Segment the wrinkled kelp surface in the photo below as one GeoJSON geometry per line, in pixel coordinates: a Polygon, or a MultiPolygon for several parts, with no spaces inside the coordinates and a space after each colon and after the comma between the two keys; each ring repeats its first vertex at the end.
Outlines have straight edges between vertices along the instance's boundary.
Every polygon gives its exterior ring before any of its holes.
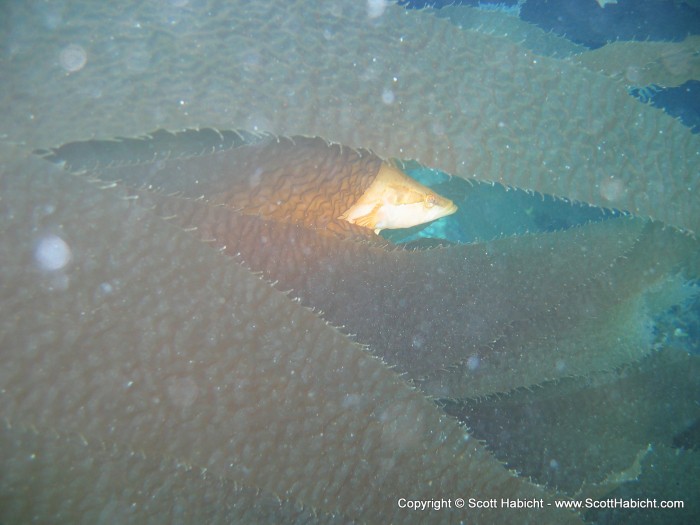
{"type": "MultiPolygon", "coordinates": [[[[664,114],[627,97],[624,85],[573,63],[535,54],[512,40],[456,27],[447,21],[389,6],[381,17],[368,18],[364,3],[212,3],[122,4],[118,11],[99,3],[2,4],[4,67],[0,103],[12,128],[3,130],[0,148],[0,416],[0,520],[63,522],[387,522],[561,522],[578,518],[555,510],[446,510],[414,513],[397,509],[397,499],[620,497],[685,500],[684,511],[600,510],[581,516],[590,521],[694,522],[699,511],[690,496],[697,487],[697,357],[682,355],[686,325],[679,319],[698,273],[697,241],[676,228],[697,230],[697,138],[664,114]],[[384,158],[413,159],[456,175],[496,181],[638,213],[564,231],[519,235],[476,244],[410,251],[371,237],[326,233],[323,224],[281,220],[262,209],[223,208],[227,187],[216,187],[215,159],[238,160],[230,148],[300,134],[345,144],[331,152],[342,166],[360,148],[371,148],[384,158]],[[186,131],[176,148],[149,140],[90,141],[97,151],[76,148],[83,172],[78,178],[30,155],[30,150],[96,137],[134,137],[156,128],[182,129],[199,124],[249,132],[186,131]],[[67,72],[62,53],[72,43],[86,51],[86,67],[67,72]]],[[[269,168],[303,172],[310,153],[291,147],[284,155],[260,155],[269,168]]]]}
{"type": "MultiPolygon", "coordinates": [[[[35,10],[24,4],[4,8],[13,27],[10,58],[0,86],[7,120],[17,123],[11,138],[33,147],[82,140],[89,136],[132,136],[160,127],[175,129],[203,125],[321,136],[354,147],[371,147],[383,157],[412,158],[458,176],[490,180],[601,205],[625,209],[697,232],[700,224],[697,159],[700,139],[661,111],[631,100],[624,85],[566,60],[535,54],[503,35],[464,29],[424,12],[388,6],[381,17],[369,18],[365,2],[310,3],[303,0],[255,3],[210,1],[196,6],[165,6],[136,2],[130,6],[72,3],[35,10]],[[88,62],[80,72],[66,75],[59,62],[61,49],[73,42],[84,47],[88,62]],[[57,100],[61,105],[60,117],[54,118],[57,100]]],[[[632,67],[643,66],[643,54],[631,53],[632,67]]]]}
{"type": "MultiPolygon", "coordinates": [[[[585,414],[567,406],[570,382],[581,381],[593,390],[592,400],[611,384],[619,390],[625,383],[609,371],[652,355],[655,319],[693,293],[685,282],[698,276],[698,245],[693,238],[648,221],[621,216],[560,232],[514,236],[489,242],[411,250],[319,227],[318,217],[327,217],[326,206],[307,208],[298,217],[288,212],[286,199],[272,199],[267,207],[227,204],[251,201],[245,195],[273,195],[288,175],[309,202],[328,199],[313,170],[302,169],[333,159],[333,187],[367,187],[355,166],[364,155],[318,139],[266,137],[261,158],[259,136],[217,147],[180,147],[179,141],[218,142],[230,133],[206,130],[165,137],[162,131],[142,140],[110,143],[90,141],[39,153],[79,174],[53,173],[50,182],[70,181],[116,199],[126,214],[177,234],[200,256],[178,280],[185,282],[207,254],[245,274],[245,267],[261,275],[260,287],[288,292],[276,297],[293,307],[295,299],[316,311],[300,310],[311,319],[319,317],[339,328],[325,330],[350,334],[366,348],[344,341],[343,359],[357,358],[385,372],[384,379],[424,403],[422,417],[413,408],[403,427],[392,411],[407,412],[385,396],[388,411],[380,418],[416,446],[428,446],[416,429],[455,435],[464,443],[474,439],[430,406],[429,397],[441,399],[447,410],[477,429],[495,453],[523,475],[514,491],[537,491],[526,482],[528,475],[571,496],[604,495],[642,472],[629,466],[645,458],[644,434],[629,442],[635,428],[615,430],[620,416],[587,415],[597,422],[596,433],[607,437],[605,452],[597,452],[596,469],[580,471],[594,459],[573,428],[563,427],[557,409],[575,413],[577,423],[585,414]],[[561,450],[545,446],[562,477],[554,479],[537,469],[543,460],[527,451],[554,437],[561,450]],[[488,407],[484,396],[494,396],[495,412],[528,436],[512,451],[514,432],[503,438],[504,423],[482,411],[488,407]],[[536,393],[553,391],[554,409],[519,393],[537,384],[536,393]],[[146,162],[139,152],[149,142],[157,152],[146,162]],[[517,400],[528,414],[517,414],[510,399],[517,400]],[[429,412],[439,419],[421,424],[429,412]],[[470,403],[483,412],[468,414],[470,403]],[[612,441],[606,432],[623,435],[612,441]]],[[[254,298],[247,322],[237,314],[221,328],[237,336],[213,341],[207,357],[231,355],[234,361],[224,382],[232,398],[221,398],[232,422],[227,426],[215,418],[210,441],[201,436],[200,457],[176,448],[167,455],[243,486],[291,496],[289,503],[264,508],[264,512],[300,512],[295,503],[354,519],[395,515],[395,502],[367,500],[354,512],[351,504],[324,505],[334,488],[351,489],[359,478],[350,456],[331,452],[334,436],[347,435],[361,439],[364,462],[370,449],[377,454],[377,469],[387,461],[405,470],[400,449],[385,450],[355,428],[344,413],[344,426],[329,435],[328,424],[315,418],[315,431],[293,415],[292,406],[322,416],[319,407],[293,397],[294,388],[318,389],[326,412],[334,412],[326,384],[319,384],[310,367],[307,345],[318,340],[304,320],[274,321],[269,307],[254,298]],[[317,454],[337,457],[319,466],[331,476],[310,492],[266,475],[262,465],[250,466],[247,453],[269,457],[278,447],[274,425],[280,425],[290,475],[313,459],[295,451],[295,438],[317,454]],[[242,445],[216,443],[242,427],[254,429],[263,416],[266,438],[246,431],[242,445]],[[229,456],[230,468],[218,471],[211,463],[210,453],[229,456]],[[295,327],[304,333],[298,359],[293,357],[295,327]],[[241,399],[241,390],[254,392],[259,401],[241,399]],[[248,404],[255,413],[244,416],[238,407],[248,404]],[[286,335],[275,336],[267,326],[278,326],[286,335]],[[266,398],[281,411],[266,407],[266,398]],[[336,474],[351,469],[334,483],[336,474]]],[[[158,448],[141,424],[124,437],[111,438],[83,423],[52,422],[50,418],[40,423],[56,428],[62,440],[77,432],[89,444],[111,441],[126,450],[158,448]]],[[[511,477],[487,452],[478,447],[470,452],[455,479],[444,470],[438,477],[445,487],[496,477],[499,488],[511,477]]],[[[165,390],[193,414],[202,412],[200,380],[189,374],[179,379],[164,378],[165,390]]],[[[647,437],[664,444],[700,413],[690,402],[658,420],[665,433],[647,437]]],[[[322,368],[349,408],[366,403],[347,391],[340,377],[366,373],[343,363],[322,368]]],[[[625,412],[654,421],[657,416],[645,397],[632,390],[625,412]]],[[[214,307],[226,318],[248,295],[224,285],[230,294],[214,307]]],[[[211,322],[213,315],[200,305],[192,321],[211,322]]],[[[171,341],[173,348],[198,348],[201,342],[171,341]]],[[[358,417],[358,426],[371,421],[377,407],[358,417]]],[[[29,368],[20,366],[10,376],[26,378],[29,368]]],[[[693,373],[683,391],[692,400],[693,373]]],[[[161,294],[169,280],[164,274],[156,287],[161,294]]],[[[31,405],[11,407],[17,412],[35,412],[31,405]]],[[[663,390],[657,399],[667,402],[671,393],[663,390]]],[[[245,489],[239,504],[248,511],[245,489]]],[[[484,498],[498,493],[488,486],[484,498]]],[[[444,452],[453,459],[465,452],[444,452]]],[[[129,392],[135,382],[123,378],[129,392]]],[[[399,478],[395,497],[404,489],[399,478]]],[[[428,462],[441,470],[437,459],[428,462]]],[[[185,331],[196,338],[199,330],[185,331]]]]}
{"type": "MultiPolygon", "coordinates": [[[[283,499],[270,509],[262,505],[260,520],[275,512],[297,514],[300,506],[341,519],[364,521],[423,520],[396,507],[399,497],[430,499],[437,491],[530,498],[552,498],[541,489],[511,474],[462,428],[368,352],[238,264],[125,197],[122,186],[105,188],[31,162],[20,161],[3,176],[3,189],[15,198],[2,201],[3,237],[14,236],[22,241],[1,243],[5,276],[2,289],[2,349],[7,349],[1,375],[4,420],[3,472],[14,473],[3,479],[3,513],[8,518],[59,514],[64,521],[98,519],[103,512],[120,517],[132,506],[161,505],[159,499],[185,493],[182,510],[189,522],[212,511],[200,503],[210,489],[208,481],[187,492],[193,470],[230,494],[241,495],[227,504],[250,514],[251,490],[283,499]],[[113,496],[114,514],[104,507],[107,488],[124,466],[109,466],[124,455],[137,463],[148,489],[113,496]],[[70,246],[72,260],[65,270],[48,272],[37,265],[36,246],[46,234],[60,236],[70,246]],[[81,451],[92,459],[72,486],[54,486],[52,469],[70,470],[71,459],[81,451]],[[88,485],[96,496],[67,504],[57,503],[88,485]],[[24,493],[15,480],[34,479],[31,492],[24,493]],[[52,451],[66,442],[71,453],[57,457],[52,451]],[[16,461],[34,453],[35,461],[16,461]]],[[[464,512],[453,508],[432,516],[438,521],[463,519],[464,512]]],[[[521,522],[523,516],[497,510],[498,519],[521,522]]],[[[575,521],[572,514],[547,509],[553,519],[575,521]]],[[[487,521],[495,515],[490,510],[470,517],[487,521]]],[[[544,514],[532,512],[532,522],[544,514]]]]}

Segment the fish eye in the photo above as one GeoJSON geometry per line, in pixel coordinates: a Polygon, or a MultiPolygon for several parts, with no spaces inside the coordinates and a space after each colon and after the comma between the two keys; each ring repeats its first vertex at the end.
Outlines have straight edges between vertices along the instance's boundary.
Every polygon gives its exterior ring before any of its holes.
{"type": "Polygon", "coordinates": [[[426,195],[425,200],[424,202],[426,207],[429,208],[433,207],[437,202],[436,196],[433,194],[430,194],[426,195]]]}

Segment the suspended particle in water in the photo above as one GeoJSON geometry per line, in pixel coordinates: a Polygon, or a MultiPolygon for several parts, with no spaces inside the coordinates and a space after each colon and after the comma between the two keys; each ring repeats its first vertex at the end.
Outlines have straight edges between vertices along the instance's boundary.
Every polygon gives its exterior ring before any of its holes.
{"type": "Polygon", "coordinates": [[[367,12],[370,19],[378,18],[383,14],[386,9],[387,5],[387,0],[367,0],[367,12]]]}
{"type": "Polygon", "coordinates": [[[59,61],[63,69],[70,73],[74,73],[82,69],[86,65],[87,59],[87,54],[84,48],[75,44],[70,44],[61,50],[59,57],[59,61]]]}
{"type": "Polygon", "coordinates": [[[607,201],[613,203],[623,197],[626,192],[626,187],[623,181],[618,179],[611,178],[602,181],[600,187],[600,195],[607,201]]]}
{"type": "Polygon", "coordinates": [[[478,356],[474,355],[470,356],[467,360],[467,366],[470,371],[474,371],[479,368],[480,364],[480,359],[478,356]]]}
{"type": "Polygon", "coordinates": [[[47,235],[37,243],[34,253],[34,258],[37,265],[43,270],[51,272],[57,271],[63,269],[70,261],[72,257],[71,249],[65,241],[56,235],[47,235]]]}
{"type": "Polygon", "coordinates": [[[389,105],[393,104],[395,97],[394,93],[391,89],[385,88],[382,94],[382,100],[384,104],[389,105]]]}

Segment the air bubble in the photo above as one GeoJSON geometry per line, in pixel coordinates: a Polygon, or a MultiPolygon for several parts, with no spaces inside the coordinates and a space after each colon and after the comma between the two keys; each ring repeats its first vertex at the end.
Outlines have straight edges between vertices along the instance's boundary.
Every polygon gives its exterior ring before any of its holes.
{"type": "Polygon", "coordinates": [[[394,92],[390,89],[384,89],[383,93],[382,94],[382,99],[383,103],[387,105],[391,105],[395,101],[395,97],[394,92]]]}
{"type": "Polygon", "coordinates": [[[67,243],[62,239],[55,235],[48,235],[39,241],[35,249],[34,256],[36,263],[42,270],[49,271],[57,271],[63,269],[70,261],[72,257],[72,253],[67,243]]]}
{"type": "Polygon", "coordinates": [[[67,72],[71,73],[79,71],[86,65],[87,59],[87,54],[84,48],[75,44],[71,44],[66,47],[60,52],[59,59],[61,65],[67,72]]]}
{"type": "Polygon", "coordinates": [[[607,202],[615,202],[621,199],[626,192],[626,188],[624,182],[620,180],[611,178],[601,182],[600,194],[607,202]]]}
{"type": "Polygon", "coordinates": [[[382,16],[386,9],[387,5],[387,0],[367,0],[367,13],[369,18],[372,19],[382,16]]]}
{"type": "Polygon", "coordinates": [[[470,356],[467,360],[467,366],[470,371],[473,371],[479,368],[480,364],[480,358],[477,356],[470,356]]]}

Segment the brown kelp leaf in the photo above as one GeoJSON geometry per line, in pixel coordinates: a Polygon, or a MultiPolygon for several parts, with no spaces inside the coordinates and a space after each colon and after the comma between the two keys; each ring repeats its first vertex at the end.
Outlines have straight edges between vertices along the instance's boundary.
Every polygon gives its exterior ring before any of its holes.
{"type": "Polygon", "coordinates": [[[98,3],[50,15],[22,4],[8,6],[8,20],[21,20],[25,31],[13,36],[13,52],[0,81],[0,99],[7,122],[14,122],[11,139],[33,145],[50,144],[94,136],[130,135],[160,126],[178,130],[198,122],[221,127],[239,126],[282,134],[318,135],[350,146],[370,145],[383,157],[414,158],[425,164],[459,176],[489,180],[653,217],[679,227],[700,231],[699,180],[696,168],[700,139],[672,117],[631,98],[622,84],[571,62],[537,55],[505,38],[462,29],[429,13],[388,5],[379,18],[369,18],[366,2],[321,3],[304,0],[277,0],[260,3],[207,0],[202,9],[170,8],[166,15],[157,5],[133,1],[127,10],[132,23],[113,24],[124,15],[124,8],[98,3]],[[68,74],[56,64],[61,47],[82,37],[89,57],[88,65],[76,74],[68,74]],[[71,20],[45,31],[46,19],[71,20]],[[167,16],[177,24],[163,23],[167,16]]]}
{"type": "MultiPolygon", "coordinates": [[[[670,299],[651,306],[644,295],[656,286],[675,286],[666,282],[669,272],[677,272],[699,248],[689,237],[685,245],[657,247],[645,240],[660,227],[625,218],[551,234],[522,236],[485,243],[423,251],[388,251],[367,244],[347,243],[327,233],[340,203],[348,207],[354,184],[365,190],[364,181],[377,173],[358,178],[357,162],[368,157],[383,165],[380,158],[316,138],[266,136],[232,148],[221,147],[219,138],[201,154],[184,156],[177,152],[194,150],[189,144],[164,145],[159,132],[136,143],[91,141],[66,145],[52,150],[48,160],[63,161],[72,169],[93,162],[91,152],[99,149],[103,158],[99,165],[110,166],[133,147],[135,159],[142,159],[141,144],[150,144],[149,151],[163,149],[175,151],[170,160],[104,167],[88,172],[89,176],[105,180],[118,179],[135,188],[143,188],[156,194],[139,193],[143,206],[156,206],[156,213],[189,230],[195,228],[200,238],[236,257],[309,306],[322,311],[325,319],[355,335],[400,372],[406,372],[431,396],[459,398],[506,391],[569,375],[605,370],[642,357],[651,347],[652,318],[673,304],[670,299]],[[176,191],[185,196],[204,198],[192,200],[164,194],[176,191]]],[[[213,134],[204,129],[205,137],[194,141],[196,148],[213,134]]],[[[174,143],[186,138],[176,134],[169,139],[174,143]]]]}
{"type": "Polygon", "coordinates": [[[574,43],[570,40],[551,31],[547,31],[534,24],[523,20],[518,17],[495,10],[487,10],[462,4],[455,4],[427,11],[434,16],[447,19],[453,24],[463,30],[479,31],[492,36],[496,36],[506,39],[540,55],[563,58],[586,51],[588,48],[583,45],[574,43]]]}
{"type": "Polygon", "coordinates": [[[113,443],[90,442],[82,435],[64,435],[53,429],[46,432],[0,422],[0,466],[3,474],[0,480],[0,515],[5,523],[19,523],[31,518],[58,523],[98,523],[105,520],[114,523],[196,523],[219,524],[246,523],[337,524],[356,523],[346,516],[326,513],[280,497],[257,487],[249,487],[212,473],[207,469],[155,454],[126,449],[113,443]],[[141,484],[131,483],[132,479],[139,479],[141,484]]]}
{"type": "Polygon", "coordinates": [[[388,164],[366,149],[357,150],[328,142],[321,138],[300,136],[284,137],[240,131],[222,131],[206,128],[172,133],[161,129],[137,139],[93,140],[70,143],[50,150],[36,150],[37,154],[74,172],[89,170],[102,180],[117,180],[128,185],[196,198],[202,196],[211,204],[223,204],[244,213],[330,231],[344,237],[356,236],[373,239],[372,231],[410,227],[432,221],[455,212],[457,208],[453,203],[403,173],[399,167],[388,164]]]}
{"type": "Polygon", "coordinates": [[[693,451],[674,449],[666,445],[660,444],[650,448],[641,461],[641,474],[636,482],[623,485],[606,498],[647,501],[656,501],[656,507],[650,506],[631,508],[615,508],[611,506],[605,508],[588,510],[585,515],[590,522],[600,523],[605,522],[609,523],[659,525],[671,523],[696,523],[700,514],[700,503],[697,497],[697,481],[700,477],[700,456],[697,451],[693,451]],[[673,507],[659,508],[662,501],[672,502],[673,507]]]}
{"type": "MultiPolygon", "coordinates": [[[[589,278],[580,273],[582,280],[566,292],[567,297],[551,308],[533,312],[532,318],[516,319],[498,340],[457,367],[436,371],[419,383],[423,390],[436,396],[457,398],[474,397],[493,392],[503,392],[513,383],[511,377],[520,376],[522,370],[536,369],[541,381],[569,375],[582,375],[594,370],[606,370],[643,357],[652,349],[655,319],[672,306],[683,302],[695,291],[685,283],[700,276],[700,244],[697,239],[657,223],[634,220],[643,230],[634,233],[634,245],[600,273],[589,278]],[[531,326],[536,326],[536,332],[529,338],[521,337],[531,326]],[[508,362],[509,366],[503,363],[504,356],[514,356],[516,360],[508,362]],[[491,373],[495,366],[499,373],[491,373]]],[[[630,219],[616,219],[611,224],[630,219]]]]}
{"type": "Polygon", "coordinates": [[[585,51],[572,57],[572,61],[582,65],[593,71],[600,71],[629,85],[640,86],[657,85],[667,87],[677,86],[689,80],[700,78],[700,35],[689,35],[683,42],[612,42],[599,49],[585,51]]]}
{"type": "Polygon", "coordinates": [[[530,391],[517,391],[510,394],[470,400],[447,405],[447,410],[467,423],[476,435],[487,442],[489,447],[497,456],[519,472],[549,486],[555,486],[573,496],[583,487],[604,482],[635,463],[639,452],[662,445],[670,447],[674,436],[700,416],[700,409],[696,401],[700,393],[700,357],[668,349],[651,355],[641,362],[613,371],[549,383],[530,391]]]}
{"type": "MultiPolygon", "coordinates": [[[[14,444],[10,450],[60,459],[46,474],[55,480],[54,467],[71,472],[70,458],[57,455],[63,436],[82,435],[89,445],[116,451],[114,456],[88,453],[78,471],[94,472],[88,462],[109,462],[111,457],[132,461],[131,449],[148,460],[137,463],[145,475],[126,478],[124,490],[136,521],[145,521],[154,488],[168,483],[169,460],[204,470],[210,475],[327,513],[338,513],[360,521],[402,522],[421,521],[456,522],[468,516],[455,508],[417,514],[397,507],[398,498],[424,499],[470,497],[550,498],[541,489],[512,476],[459,426],[375,358],[314,315],[221,254],[126,199],[121,188],[101,188],[27,160],[13,160],[3,168],[1,214],[0,346],[3,352],[0,382],[4,437],[16,443],[27,427],[48,435],[37,452],[14,444]]],[[[12,497],[29,485],[22,497],[28,506],[11,505],[20,515],[3,515],[3,521],[49,520],[75,523],[82,509],[70,506],[64,515],[55,503],[83,498],[81,481],[53,486],[58,495],[31,491],[32,477],[9,478],[3,468],[2,498],[12,497]]],[[[524,513],[504,510],[469,511],[469,521],[522,523],[524,513]]],[[[577,517],[546,506],[525,518],[557,522],[575,522],[577,517]]],[[[110,498],[110,483],[98,483],[91,495],[96,498],[110,498]]],[[[106,519],[121,515],[122,499],[102,511],[106,519]]],[[[216,495],[229,489],[214,486],[216,495]]]]}
{"type": "MultiPolygon", "coordinates": [[[[173,159],[97,169],[87,175],[104,180],[118,179],[135,189],[140,187],[139,202],[188,230],[195,229],[200,238],[232,255],[309,306],[321,311],[325,319],[351,333],[401,372],[406,372],[427,393],[441,397],[460,398],[505,391],[569,375],[605,370],[642,357],[651,348],[652,317],[673,304],[666,301],[650,309],[644,294],[684,263],[683,256],[696,247],[670,251],[676,264],[659,264],[652,246],[643,245],[639,255],[626,259],[644,231],[644,222],[624,218],[553,234],[524,236],[465,246],[455,246],[424,251],[389,251],[363,243],[347,243],[328,233],[339,201],[347,207],[354,184],[366,190],[355,166],[364,155],[321,139],[264,137],[232,148],[208,147],[203,154],[183,156],[176,151],[193,147],[176,145],[173,159]],[[178,189],[181,195],[203,199],[183,199],[171,194],[178,189]]],[[[99,149],[105,159],[99,164],[109,166],[133,146],[126,140],[113,145],[118,151],[112,154],[98,140],[58,147],[47,158],[56,161],[64,160],[70,169],[84,164],[93,149],[99,149]]],[[[150,150],[164,149],[155,135],[150,150]]],[[[135,158],[144,157],[136,147],[135,158]]]]}
{"type": "Polygon", "coordinates": [[[357,231],[347,221],[337,219],[362,197],[376,178],[382,164],[382,159],[364,149],[356,150],[328,142],[318,137],[279,137],[269,134],[255,134],[242,131],[221,131],[206,128],[175,133],[159,130],[137,139],[93,140],[70,143],[47,151],[35,151],[51,162],[62,163],[72,172],[91,170],[99,179],[120,181],[128,185],[196,198],[204,195],[212,204],[223,204],[246,213],[344,233],[357,231]]]}
{"type": "Polygon", "coordinates": [[[632,249],[645,223],[624,218],[560,233],[516,237],[480,244],[445,247],[421,251],[389,250],[364,243],[346,241],[300,227],[242,215],[222,206],[140,192],[139,202],[184,228],[236,258],[306,304],[320,310],[325,319],[351,333],[400,372],[407,372],[412,379],[430,378],[418,383],[430,394],[451,397],[483,394],[536,384],[554,377],[605,369],[642,357],[650,347],[649,325],[641,321],[619,325],[611,314],[620,298],[646,288],[652,280],[640,271],[630,277],[628,286],[608,287],[609,270],[615,261],[632,249]],[[478,361],[478,368],[451,382],[437,382],[453,363],[478,361]],[[616,337],[621,334],[639,345],[635,353],[617,337],[610,341],[601,336],[601,326],[614,323],[616,337]],[[569,335],[569,345],[559,344],[569,335]]]}

